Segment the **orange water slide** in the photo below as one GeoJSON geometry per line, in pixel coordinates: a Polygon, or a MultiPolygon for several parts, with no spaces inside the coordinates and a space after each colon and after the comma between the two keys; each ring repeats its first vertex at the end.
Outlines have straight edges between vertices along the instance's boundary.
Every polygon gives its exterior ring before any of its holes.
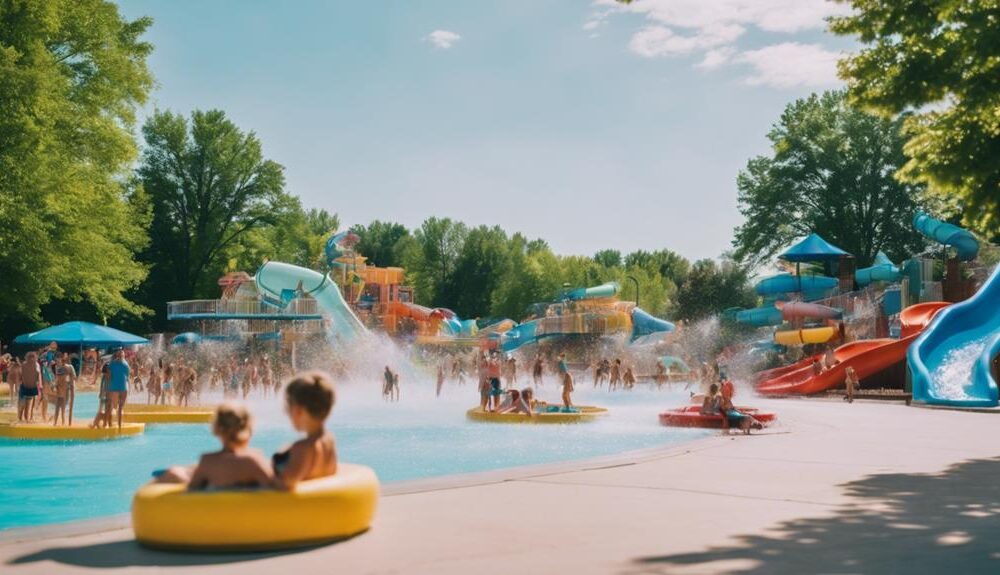
{"type": "Polygon", "coordinates": [[[856,341],[841,346],[834,351],[838,363],[830,369],[815,375],[811,364],[759,381],[757,387],[758,393],[773,395],[803,395],[814,394],[843,385],[847,367],[853,367],[859,379],[869,377],[905,359],[907,349],[938,311],[950,304],[943,302],[929,302],[910,306],[901,312],[900,317],[903,333],[901,339],[879,339],[856,341]]]}

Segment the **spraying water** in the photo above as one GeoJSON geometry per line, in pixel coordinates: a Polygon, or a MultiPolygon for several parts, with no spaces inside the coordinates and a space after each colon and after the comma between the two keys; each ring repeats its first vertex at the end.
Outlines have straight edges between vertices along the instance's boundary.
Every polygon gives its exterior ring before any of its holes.
{"type": "Polygon", "coordinates": [[[971,383],[973,365],[982,353],[990,338],[990,336],[968,341],[966,344],[949,350],[930,376],[936,384],[937,393],[942,399],[953,400],[963,400],[972,398],[966,389],[971,383]]]}

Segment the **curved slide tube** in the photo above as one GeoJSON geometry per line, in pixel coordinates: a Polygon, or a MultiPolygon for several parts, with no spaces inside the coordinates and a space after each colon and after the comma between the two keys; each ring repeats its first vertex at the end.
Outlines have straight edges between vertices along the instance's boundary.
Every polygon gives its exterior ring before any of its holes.
{"type": "Polygon", "coordinates": [[[537,320],[522,323],[511,328],[501,334],[500,348],[505,354],[513,351],[524,345],[535,342],[538,338],[536,334],[538,324],[537,320]]]}
{"type": "Polygon", "coordinates": [[[900,267],[896,266],[882,251],[879,251],[874,258],[873,265],[867,268],[862,268],[855,271],[855,281],[859,286],[863,287],[875,282],[887,282],[894,283],[901,280],[903,273],[900,267]]]}
{"type": "Polygon", "coordinates": [[[930,404],[964,407],[992,407],[1000,404],[1000,395],[989,365],[1000,347],[997,337],[1000,332],[1000,267],[998,267],[975,296],[940,313],[922,335],[918,337],[907,355],[914,400],[930,404]]]}
{"type": "Polygon", "coordinates": [[[616,296],[620,289],[618,282],[609,282],[601,285],[588,288],[579,288],[569,291],[566,295],[566,299],[575,301],[587,299],[591,299],[611,297],[616,296]]]}
{"type": "Polygon", "coordinates": [[[797,301],[793,302],[775,302],[775,307],[781,311],[781,317],[785,320],[803,319],[824,320],[840,319],[842,316],[842,310],[818,304],[797,301]]]}
{"type": "Polygon", "coordinates": [[[813,328],[775,332],[774,337],[775,343],[782,345],[799,345],[825,343],[834,337],[838,331],[832,327],[820,327],[818,328],[813,328]]]}
{"type": "Polygon", "coordinates": [[[823,276],[805,275],[796,275],[783,273],[761,280],[755,287],[756,293],[763,296],[799,292],[806,292],[815,295],[838,287],[839,281],[835,278],[823,276]]]}
{"type": "Polygon", "coordinates": [[[633,326],[632,339],[655,333],[668,332],[674,331],[675,325],[668,321],[656,317],[637,307],[632,310],[632,322],[633,326]]]}
{"type": "MultiPolygon", "coordinates": [[[[841,346],[834,351],[835,356],[839,363],[832,368],[817,375],[813,371],[811,357],[796,364],[794,370],[790,366],[769,371],[765,376],[758,379],[758,392],[771,395],[787,395],[814,394],[843,385],[848,365],[854,368],[859,379],[869,377],[905,359],[908,348],[918,336],[916,334],[900,339],[877,339],[852,342],[841,346]]],[[[950,304],[940,302],[910,306],[900,314],[914,326],[921,320],[928,322],[935,313],[950,304]]]]}
{"type": "Polygon", "coordinates": [[[934,241],[954,248],[960,261],[970,261],[975,259],[979,251],[979,243],[970,232],[957,226],[940,221],[924,213],[919,213],[914,216],[913,226],[921,234],[934,241]]]}
{"type": "Polygon", "coordinates": [[[258,291],[272,299],[287,303],[291,301],[299,291],[310,295],[329,316],[331,320],[330,330],[331,335],[341,340],[349,341],[368,331],[358,319],[344,299],[337,284],[327,275],[315,271],[290,264],[278,262],[266,262],[258,269],[255,280],[258,291]]]}
{"type": "Polygon", "coordinates": [[[784,322],[781,311],[772,305],[740,311],[736,312],[736,322],[757,327],[761,327],[775,325],[779,325],[784,322]]]}

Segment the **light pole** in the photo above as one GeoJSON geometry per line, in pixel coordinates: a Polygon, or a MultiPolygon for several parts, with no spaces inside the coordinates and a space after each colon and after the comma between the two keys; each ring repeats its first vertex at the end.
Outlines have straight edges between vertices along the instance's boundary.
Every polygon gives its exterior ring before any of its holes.
{"type": "Polygon", "coordinates": [[[635,301],[636,307],[639,307],[639,283],[637,279],[632,275],[628,275],[626,278],[634,282],[635,288],[635,301]]]}

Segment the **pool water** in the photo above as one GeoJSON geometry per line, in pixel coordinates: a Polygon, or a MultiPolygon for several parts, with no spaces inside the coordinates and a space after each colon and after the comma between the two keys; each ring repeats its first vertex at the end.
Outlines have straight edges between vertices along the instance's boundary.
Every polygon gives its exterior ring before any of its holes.
{"type": "MultiPolygon", "coordinates": [[[[447,386],[440,398],[433,397],[433,382],[403,383],[400,403],[382,402],[379,386],[347,383],[338,387],[338,401],[329,425],[335,435],[340,460],[373,466],[382,482],[397,481],[577,459],[694,440],[710,432],[660,427],[656,415],[665,408],[686,402],[686,392],[639,388],[629,393],[587,389],[582,384],[574,395],[574,403],[610,407],[610,415],[595,422],[572,425],[506,425],[466,421],[465,411],[479,400],[475,385],[447,386]]],[[[152,471],[172,464],[194,463],[200,453],[219,449],[206,424],[147,425],[144,436],[101,442],[25,442],[0,438],[0,529],[48,524],[127,513],[134,490],[148,480],[152,471]]],[[[252,445],[270,454],[297,439],[277,398],[250,402],[257,420],[252,445]]],[[[89,422],[96,408],[96,395],[83,393],[77,397],[75,419],[89,422]]],[[[550,384],[538,392],[541,399],[557,400],[556,388],[550,384]]]]}

